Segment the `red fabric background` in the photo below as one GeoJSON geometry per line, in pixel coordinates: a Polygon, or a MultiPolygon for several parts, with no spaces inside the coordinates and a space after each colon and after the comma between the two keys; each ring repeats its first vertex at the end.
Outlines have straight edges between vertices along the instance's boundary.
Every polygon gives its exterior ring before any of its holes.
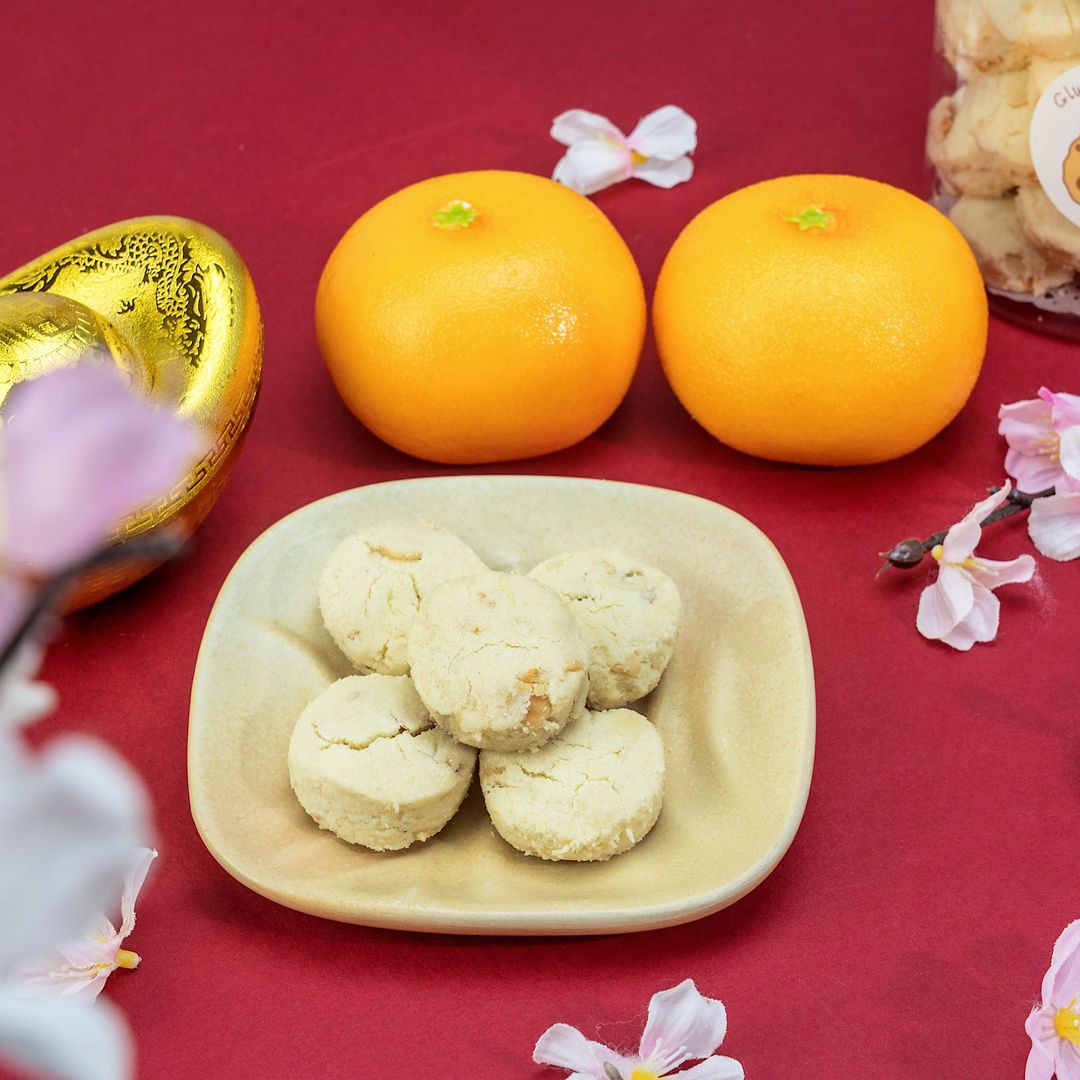
{"type": "MultiPolygon", "coordinates": [[[[674,487],[726,503],[761,526],[786,557],[805,604],[819,684],[818,758],[806,818],[789,854],[761,888],[729,910],[687,926],[626,938],[504,940],[404,934],[331,924],[279,908],[232,881],[201,845],[187,810],[185,752],[188,691],[203,624],[226,572],[251,540],[285,513],[331,492],[372,482],[444,472],[382,446],[344,411],[315,350],[311,308],[319,270],[338,236],[366,207],[405,184],[432,174],[486,166],[550,172],[560,152],[546,132],[555,113],[580,105],[628,126],[650,109],[675,101],[699,119],[701,143],[694,180],[668,193],[632,182],[596,197],[628,241],[651,290],[662,256],[684,223],[717,196],[781,172],[845,170],[921,191],[923,126],[932,77],[930,0],[875,0],[569,3],[210,2],[21,5],[5,0],[0,130],[5,188],[0,215],[0,269],[10,269],[67,238],[117,219],[157,212],[198,217],[231,238],[251,267],[266,317],[266,372],[257,419],[231,482],[185,558],[124,595],[70,621],[46,666],[63,704],[42,731],[88,730],[118,746],[153,787],[162,856],[143,899],[133,945],[145,958],[140,970],[111,978],[108,993],[131,1019],[145,1078],[554,1078],[529,1062],[534,1039],[557,1019],[613,1041],[634,1041],[650,994],[689,975],[730,1007],[729,1050],[754,1078],[1021,1077],[1028,1045],[1023,1026],[1058,931],[1080,913],[1075,837],[1080,829],[1080,735],[1076,723],[1080,566],[1041,563],[1037,584],[1005,591],[1000,639],[965,656],[919,639],[913,625],[920,581],[899,575],[876,583],[877,552],[894,540],[951,524],[1003,470],[995,409],[1046,385],[1080,392],[1076,348],[994,322],[983,379],[959,420],[918,454],[882,467],[834,471],[779,467],[720,447],[688,418],[666,387],[650,342],[628,401],[600,432],[576,448],[508,470],[601,477],[674,487]]],[[[1030,547],[1022,523],[993,529],[984,553],[1006,558],[1030,547]]]]}

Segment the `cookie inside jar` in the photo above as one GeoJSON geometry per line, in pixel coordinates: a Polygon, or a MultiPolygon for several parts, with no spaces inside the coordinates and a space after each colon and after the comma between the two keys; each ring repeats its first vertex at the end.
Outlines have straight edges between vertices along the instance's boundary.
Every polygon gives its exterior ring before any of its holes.
{"type": "Polygon", "coordinates": [[[937,0],[937,40],[945,64],[940,94],[929,113],[925,151],[932,170],[932,202],[956,223],[976,254],[994,311],[1005,317],[1045,331],[1080,339],[1080,0],[937,0]]]}

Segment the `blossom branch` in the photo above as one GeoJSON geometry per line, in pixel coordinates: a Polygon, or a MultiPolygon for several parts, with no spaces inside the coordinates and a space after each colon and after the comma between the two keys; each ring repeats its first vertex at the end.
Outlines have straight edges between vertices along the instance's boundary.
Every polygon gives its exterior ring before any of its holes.
{"type": "MultiPolygon", "coordinates": [[[[918,566],[931,551],[945,540],[948,528],[934,533],[924,540],[917,537],[905,539],[886,552],[879,553],[886,561],[879,573],[891,567],[899,569],[910,569],[918,566]]],[[[987,515],[979,524],[983,527],[1030,509],[1035,500],[1055,495],[1055,488],[1051,487],[1035,493],[1028,493],[1010,489],[1005,503],[987,515]]],[[[987,490],[992,494],[1001,491],[1000,487],[992,487],[987,490]]]]}
{"type": "Polygon", "coordinates": [[[49,579],[36,594],[33,602],[10,638],[0,649],[0,672],[4,671],[46,617],[58,609],[67,593],[84,574],[121,563],[144,560],[157,562],[172,558],[182,547],[185,539],[179,532],[156,532],[120,543],[108,545],[49,579]]]}

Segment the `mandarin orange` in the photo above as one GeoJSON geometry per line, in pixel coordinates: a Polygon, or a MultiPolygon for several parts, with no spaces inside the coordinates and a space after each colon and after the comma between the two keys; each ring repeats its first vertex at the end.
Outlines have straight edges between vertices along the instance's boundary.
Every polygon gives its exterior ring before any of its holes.
{"type": "Polygon", "coordinates": [[[838,466],[881,462],[904,455],[927,442],[951,421],[967,401],[980,371],[987,335],[987,302],[976,262],[961,234],[943,215],[913,195],[882,183],[838,174],[775,178],[737,191],[708,206],[688,224],[669,251],[659,276],[653,304],[654,328],[662,364],[675,393],[692,416],[720,441],[750,454],[785,462],[838,466]]]}
{"type": "Polygon", "coordinates": [[[436,177],[405,188],[369,209],[345,234],[326,263],[315,302],[319,345],[339,393],[353,413],[381,439],[412,455],[441,463],[472,464],[528,457],[564,448],[591,434],[614,412],[629,387],[642,348],[646,311],[640,275],[626,245],[603,213],[586,198],[543,177],[508,171],[476,171],[436,177]]]}

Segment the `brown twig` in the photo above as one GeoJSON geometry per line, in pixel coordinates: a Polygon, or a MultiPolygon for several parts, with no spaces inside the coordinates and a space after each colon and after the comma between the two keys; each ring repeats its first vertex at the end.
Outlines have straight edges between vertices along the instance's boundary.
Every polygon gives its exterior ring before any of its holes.
{"type": "Polygon", "coordinates": [[[36,594],[30,607],[12,636],[0,649],[0,672],[4,671],[23,645],[35,632],[41,623],[58,608],[65,595],[81,576],[91,571],[126,562],[146,560],[164,560],[173,556],[182,548],[185,539],[180,533],[163,532],[142,536],[103,548],[44,583],[36,594]]]}
{"type": "MultiPolygon", "coordinates": [[[[910,569],[918,566],[933,548],[944,541],[948,529],[936,532],[924,540],[914,537],[901,541],[888,551],[879,553],[886,561],[879,574],[891,567],[898,569],[910,569]]],[[[989,514],[979,525],[984,527],[1029,509],[1035,500],[1055,494],[1055,488],[1051,487],[1040,492],[1030,494],[1013,489],[1009,492],[1006,503],[989,514]]],[[[998,492],[1000,487],[989,488],[990,493],[998,492]]]]}

